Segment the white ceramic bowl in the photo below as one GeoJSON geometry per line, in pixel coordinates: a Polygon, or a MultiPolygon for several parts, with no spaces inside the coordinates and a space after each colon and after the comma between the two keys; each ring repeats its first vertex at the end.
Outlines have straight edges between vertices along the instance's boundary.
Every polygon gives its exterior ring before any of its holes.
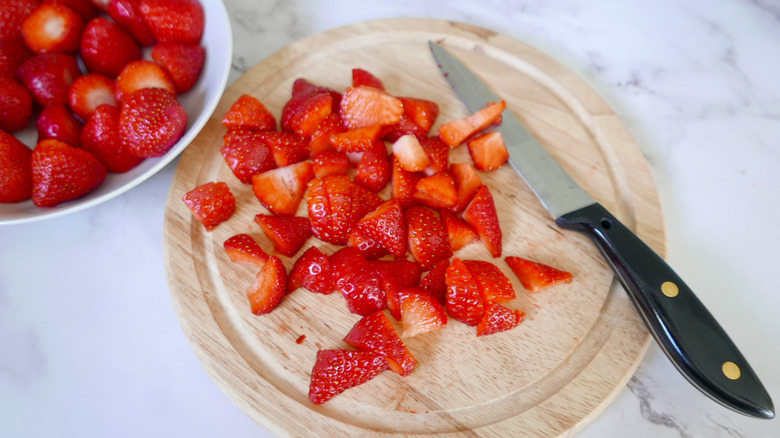
{"type": "MultiPolygon", "coordinates": [[[[228,15],[222,0],[201,0],[205,15],[205,25],[202,43],[206,50],[206,59],[201,76],[193,88],[179,97],[188,114],[188,127],[181,139],[163,157],[148,159],[135,168],[125,173],[119,174],[110,173],[100,187],[84,197],[49,208],[36,207],[30,200],[19,203],[0,203],[0,225],[28,222],[61,216],[97,205],[121,194],[143,182],[168,164],[185,149],[200,131],[211,116],[219,101],[226,86],[232,62],[232,32],[228,15]]],[[[16,135],[29,146],[33,146],[38,137],[33,122],[30,127],[16,135]]]]}

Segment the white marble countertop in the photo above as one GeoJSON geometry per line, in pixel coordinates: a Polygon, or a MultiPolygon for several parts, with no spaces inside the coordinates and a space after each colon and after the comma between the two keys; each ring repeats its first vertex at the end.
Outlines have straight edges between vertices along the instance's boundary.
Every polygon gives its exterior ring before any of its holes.
{"type": "MultiPolygon", "coordinates": [[[[780,80],[780,5],[767,1],[636,0],[551,2],[536,0],[453,0],[339,1],[225,0],[233,28],[235,50],[230,83],[260,60],[295,40],[334,27],[365,20],[395,17],[425,17],[467,22],[509,35],[544,51],[585,79],[612,107],[630,129],[652,168],[661,196],[668,238],[668,258],[740,347],[776,402],[780,399],[780,350],[778,344],[780,297],[775,274],[780,266],[780,228],[771,224],[780,216],[780,80]]],[[[176,161],[133,190],[89,210],[46,221],[0,227],[0,437],[167,436],[272,436],[235,407],[211,380],[197,360],[181,330],[170,301],[162,255],[163,213],[176,161]]],[[[578,433],[579,437],[780,437],[780,422],[748,418],[715,404],[687,383],[653,344],[628,385],[598,418],[578,433]]]]}

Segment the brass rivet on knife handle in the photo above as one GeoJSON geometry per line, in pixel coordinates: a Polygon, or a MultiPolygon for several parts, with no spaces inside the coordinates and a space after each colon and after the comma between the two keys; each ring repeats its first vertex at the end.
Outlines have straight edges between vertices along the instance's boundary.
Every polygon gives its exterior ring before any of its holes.
{"type": "Polygon", "coordinates": [[[731,380],[738,380],[741,376],[741,371],[738,365],[730,361],[726,361],[722,366],[722,370],[725,376],[731,380]]]}
{"type": "Polygon", "coordinates": [[[668,281],[662,284],[661,289],[662,293],[668,297],[675,297],[679,294],[679,289],[675,283],[668,281]]]}

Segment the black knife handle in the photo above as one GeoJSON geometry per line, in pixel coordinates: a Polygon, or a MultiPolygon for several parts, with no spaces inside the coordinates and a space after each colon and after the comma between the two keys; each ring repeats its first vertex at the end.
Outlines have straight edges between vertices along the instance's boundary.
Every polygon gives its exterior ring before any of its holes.
{"type": "Polygon", "coordinates": [[[602,205],[596,203],[558,218],[556,222],[562,228],[580,232],[590,237],[599,249],[628,293],[649,329],[661,347],[682,374],[701,391],[720,403],[746,415],[769,419],[774,417],[772,400],[750,366],[722,328],[691,290],[663,259],[605,209],[602,205]]]}

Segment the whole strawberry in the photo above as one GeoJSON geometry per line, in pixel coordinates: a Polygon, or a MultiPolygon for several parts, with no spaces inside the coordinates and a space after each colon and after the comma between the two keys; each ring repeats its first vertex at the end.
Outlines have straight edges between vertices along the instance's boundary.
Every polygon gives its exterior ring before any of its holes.
{"type": "Polygon", "coordinates": [[[143,162],[144,158],[133,155],[124,148],[119,137],[118,125],[120,110],[115,106],[107,104],[102,104],[94,111],[85,124],[81,133],[81,147],[92,153],[107,167],[110,172],[121,173],[126,172],[143,162]]]}
{"type": "Polygon", "coordinates": [[[68,100],[69,88],[76,79],[82,75],[75,56],[63,53],[49,53],[34,56],[22,62],[17,72],[17,76],[21,83],[26,86],[37,103],[42,107],[46,107],[56,103],[67,104],[68,100]]]}
{"type": "Polygon", "coordinates": [[[156,157],[164,155],[181,137],[187,125],[187,113],[174,96],[165,90],[157,88],[145,88],[134,92],[125,98],[120,114],[119,123],[119,135],[124,146],[130,152],[139,157],[156,157]]]}
{"type": "Polygon", "coordinates": [[[96,188],[103,182],[107,174],[107,169],[91,153],[79,148],[75,148],[57,140],[49,140],[41,141],[33,150],[31,162],[33,187],[32,192],[33,203],[40,207],[52,207],[68,201],[82,197],[96,188]]]}
{"type": "Polygon", "coordinates": [[[18,39],[0,40],[0,77],[14,77],[21,63],[32,55],[32,53],[22,39],[18,39]]]}
{"type": "Polygon", "coordinates": [[[5,203],[20,202],[30,198],[32,191],[32,174],[30,165],[32,152],[30,149],[15,137],[7,132],[0,130],[0,202],[5,203]]]}
{"type": "Polygon", "coordinates": [[[152,50],[151,55],[154,61],[163,67],[169,73],[175,84],[178,93],[183,93],[191,89],[195,84],[201,73],[205,59],[205,49],[198,44],[193,44],[169,42],[156,45],[152,50]]]}
{"type": "Polygon", "coordinates": [[[18,131],[26,127],[31,117],[33,104],[31,96],[28,89],[11,77],[0,77],[0,129],[11,132],[18,131]]]}
{"type": "Polygon", "coordinates": [[[199,43],[203,34],[205,15],[201,4],[196,0],[141,0],[138,9],[141,15],[158,42],[199,43]]]}
{"type": "Polygon", "coordinates": [[[142,55],[140,47],[131,34],[114,22],[104,17],[99,17],[90,21],[85,28],[80,43],[80,49],[82,60],[90,72],[102,74],[114,79],[128,63],[141,59],[142,55]]]}
{"type": "Polygon", "coordinates": [[[151,46],[157,41],[141,15],[139,9],[140,0],[112,0],[108,6],[108,14],[115,22],[130,32],[139,43],[144,46],[151,46]]]}

